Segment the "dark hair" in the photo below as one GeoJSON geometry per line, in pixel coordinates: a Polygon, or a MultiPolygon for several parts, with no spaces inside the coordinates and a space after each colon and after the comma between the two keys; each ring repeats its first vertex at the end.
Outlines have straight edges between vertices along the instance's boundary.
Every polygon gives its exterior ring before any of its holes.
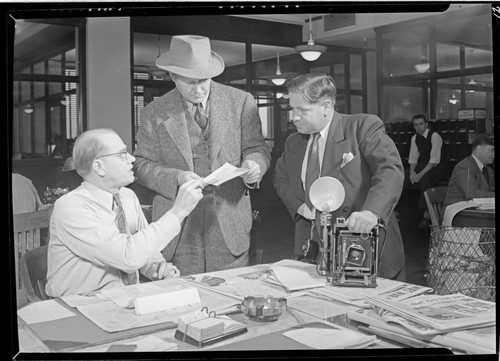
{"type": "Polygon", "coordinates": [[[427,121],[426,117],[422,114],[418,114],[414,116],[413,116],[411,120],[411,122],[412,124],[414,120],[419,119],[423,119],[426,124],[427,122],[427,121]]]}
{"type": "Polygon", "coordinates": [[[476,149],[477,146],[482,145],[489,145],[494,146],[494,138],[491,134],[485,133],[480,133],[482,134],[478,134],[474,139],[472,146],[473,149],[476,149]]]}
{"type": "Polygon", "coordinates": [[[314,73],[310,73],[301,75],[290,80],[286,84],[289,92],[292,92],[302,94],[305,100],[310,103],[313,104],[318,102],[325,97],[328,97],[335,100],[336,96],[336,90],[335,83],[332,77],[326,74],[314,73]]]}

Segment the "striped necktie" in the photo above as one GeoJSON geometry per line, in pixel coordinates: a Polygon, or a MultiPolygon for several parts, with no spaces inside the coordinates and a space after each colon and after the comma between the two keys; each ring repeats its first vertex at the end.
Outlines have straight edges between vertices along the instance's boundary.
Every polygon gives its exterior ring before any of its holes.
{"type": "Polygon", "coordinates": [[[318,142],[320,134],[316,132],[313,136],[309,149],[307,161],[305,180],[305,195],[306,205],[311,209],[313,209],[313,206],[310,200],[309,195],[310,188],[314,181],[318,179],[320,175],[319,149],[319,144],[318,142]]]}
{"type": "MultiPolygon", "coordinates": [[[[120,196],[117,192],[113,196],[113,210],[116,215],[115,221],[117,225],[120,233],[131,235],[130,234],[123,207],[120,196]]],[[[127,285],[136,284],[138,280],[137,273],[138,272],[128,273],[121,271],[122,275],[123,282],[127,285]]]]}
{"type": "Polygon", "coordinates": [[[194,105],[195,107],[194,119],[199,126],[202,130],[203,132],[206,128],[208,119],[205,115],[203,115],[201,111],[202,105],[201,103],[197,103],[194,105]]]}

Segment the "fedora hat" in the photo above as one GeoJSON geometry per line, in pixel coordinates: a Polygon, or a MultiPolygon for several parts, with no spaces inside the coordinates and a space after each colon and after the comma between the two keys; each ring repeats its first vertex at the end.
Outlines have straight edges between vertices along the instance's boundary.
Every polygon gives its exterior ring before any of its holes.
{"type": "Polygon", "coordinates": [[[156,61],[156,65],[160,68],[182,76],[198,79],[212,78],[222,73],[224,69],[224,63],[222,58],[217,54],[211,50],[210,42],[208,38],[203,36],[186,35],[180,36],[173,36],[170,45],[170,50],[159,57],[156,61]]]}

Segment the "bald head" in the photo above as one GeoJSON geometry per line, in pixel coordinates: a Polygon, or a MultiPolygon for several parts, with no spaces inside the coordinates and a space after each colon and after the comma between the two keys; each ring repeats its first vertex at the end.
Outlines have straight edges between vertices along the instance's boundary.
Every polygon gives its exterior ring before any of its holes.
{"type": "Polygon", "coordinates": [[[118,135],[114,130],[107,128],[101,128],[99,129],[95,129],[89,130],[81,134],[76,140],[73,149],[72,157],[74,162],[75,169],[80,176],[84,177],[92,171],[92,163],[96,157],[106,152],[107,146],[105,139],[111,135],[118,135]]]}

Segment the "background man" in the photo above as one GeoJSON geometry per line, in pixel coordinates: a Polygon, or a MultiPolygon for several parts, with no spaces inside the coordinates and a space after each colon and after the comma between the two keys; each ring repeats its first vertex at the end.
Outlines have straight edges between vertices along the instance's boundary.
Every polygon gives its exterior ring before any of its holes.
{"type": "Polygon", "coordinates": [[[473,142],[472,149],[472,154],[459,162],[455,166],[450,179],[445,197],[444,206],[446,206],[457,202],[470,200],[473,198],[490,198],[495,196],[495,182],[494,171],[488,166],[494,163],[494,138],[489,134],[484,133],[476,136],[473,142]]]}
{"type": "Polygon", "coordinates": [[[178,275],[178,270],[171,264],[166,262],[160,252],[175,236],[180,230],[180,224],[202,197],[201,182],[196,180],[185,183],[180,189],[172,209],[152,224],[148,225],[134,191],[124,187],[135,180],[131,165],[136,159],[128,153],[126,146],[118,135],[111,129],[94,129],[83,133],[77,138],[73,151],[73,158],[76,171],[84,180],[80,187],[60,197],[55,203],[50,224],[50,239],[48,249],[48,266],[46,292],[48,296],[57,297],[74,294],[91,293],[105,288],[118,287],[137,282],[138,270],[149,279],[161,279],[178,275]]]}
{"type": "Polygon", "coordinates": [[[336,89],[332,77],[320,74],[305,74],[293,79],[288,82],[293,121],[299,131],[287,139],[283,155],[278,159],[273,178],[273,184],[293,219],[296,221],[295,238],[295,254],[300,253],[303,241],[309,236],[311,220],[316,219],[317,231],[320,227],[319,214],[311,204],[308,196],[310,185],[320,176],[330,176],[336,178],[343,184],[345,191],[345,199],[342,205],[332,213],[332,218],[345,217],[350,231],[359,232],[370,232],[379,222],[385,226],[386,236],[382,230],[379,245],[379,276],[401,280],[405,280],[404,262],[405,256],[399,227],[392,211],[399,198],[403,184],[404,172],[398,151],[391,139],[386,135],[383,122],[377,116],[364,114],[346,115],[335,112],[336,89]]]}
{"type": "Polygon", "coordinates": [[[169,51],[157,59],[157,66],[169,71],[176,88],[151,103],[142,110],[140,128],[137,138],[138,145],[134,154],[137,159],[135,166],[138,181],[156,193],[153,202],[153,220],[157,218],[170,209],[177,193],[177,188],[189,180],[203,178],[227,162],[235,166],[248,168],[249,172],[217,187],[207,186],[204,190],[204,197],[183,225],[181,233],[163,252],[166,259],[173,261],[183,274],[190,274],[244,266],[248,265],[248,255],[252,215],[248,189],[257,185],[269,167],[271,151],[263,139],[258,111],[253,95],[215,82],[210,80],[224,71],[224,62],[219,55],[211,51],[209,39],[201,36],[173,36],[169,51]]]}
{"type": "Polygon", "coordinates": [[[405,181],[403,189],[403,195],[410,184],[417,185],[420,189],[420,193],[418,207],[422,210],[423,214],[421,222],[418,227],[425,230],[430,224],[430,217],[427,208],[424,196],[424,192],[435,184],[442,176],[442,169],[439,165],[441,158],[442,138],[437,132],[433,131],[428,128],[428,121],[424,115],[419,114],[412,117],[412,123],[416,133],[412,136],[408,161],[410,167],[405,170],[405,181]]]}

